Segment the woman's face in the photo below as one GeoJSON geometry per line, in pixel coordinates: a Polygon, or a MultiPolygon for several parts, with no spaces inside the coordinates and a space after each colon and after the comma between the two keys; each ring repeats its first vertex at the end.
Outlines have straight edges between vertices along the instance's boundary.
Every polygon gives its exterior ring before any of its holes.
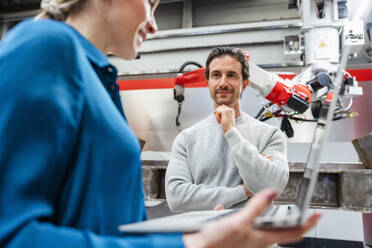
{"type": "Polygon", "coordinates": [[[110,36],[109,49],[112,52],[117,56],[126,59],[134,59],[137,55],[138,50],[148,34],[153,34],[158,30],[154,16],[154,12],[160,0],[109,0],[110,4],[109,10],[106,17],[110,36]]]}

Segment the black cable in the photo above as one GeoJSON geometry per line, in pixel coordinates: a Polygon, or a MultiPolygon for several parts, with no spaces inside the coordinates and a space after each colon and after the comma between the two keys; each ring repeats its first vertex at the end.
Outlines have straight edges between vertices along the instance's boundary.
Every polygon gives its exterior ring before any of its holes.
{"type": "MultiPolygon", "coordinates": [[[[181,124],[179,120],[182,108],[182,104],[184,100],[184,97],[182,92],[182,97],[176,97],[176,92],[174,89],[174,98],[178,103],[178,113],[176,119],[176,125],[177,129],[179,129],[181,124]]],[[[183,73],[184,69],[188,66],[190,65],[194,65],[200,68],[203,66],[198,63],[193,61],[188,61],[184,63],[183,63],[178,72],[181,73],[183,73]]]]}
{"type": "Polygon", "coordinates": [[[178,113],[176,119],[176,125],[178,129],[180,125],[179,119],[181,112],[181,107],[182,103],[179,103],[178,108],[178,113]]]}
{"type": "MultiPolygon", "coordinates": [[[[316,122],[319,120],[317,119],[306,119],[298,117],[296,117],[289,115],[278,115],[274,112],[275,113],[269,113],[273,116],[268,117],[264,116],[262,117],[265,117],[258,120],[263,121],[263,122],[273,117],[283,118],[287,118],[291,120],[303,122],[316,122]]],[[[347,115],[344,116],[344,115],[339,116],[335,115],[333,119],[333,121],[335,121],[347,118],[347,115]]]]}
{"type": "Polygon", "coordinates": [[[178,72],[181,73],[183,73],[184,69],[189,65],[194,65],[200,68],[204,67],[203,66],[196,62],[192,61],[188,61],[184,63],[183,63],[178,72]]]}
{"type": "Polygon", "coordinates": [[[262,114],[265,110],[266,109],[274,104],[271,102],[269,103],[268,103],[260,109],[260,110],[256,116],[255,119],[258,119],[262,114]]]}
{"type": "Polygon", "coordinates": [[[265,122],[265,121],[270,119],[273,117],[266,117],[262,116],[265,118],[260,118],[259,120],[263,122],[265,122]]]}

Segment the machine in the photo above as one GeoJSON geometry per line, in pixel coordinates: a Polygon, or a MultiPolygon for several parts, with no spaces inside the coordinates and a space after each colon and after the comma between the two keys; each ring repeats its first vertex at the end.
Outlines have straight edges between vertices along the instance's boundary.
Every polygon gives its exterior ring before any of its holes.
{"type": "MultiPolygon", "coordinates": [[[[341,48],[348,46],[350,56],[357,56],[357,52],[364,46],[364,25],[359,15],[355,15],[353,19],[349,21],[347,5],[347,0],[298,0],[296,1],[289,1],[288,8],[297,8],[302,18],[301,34],[297,35],[286,36],[284,40],[284,55],[287,60],[302,61],[305,66],[303,70],[292,79],[285,79],[276,74],[262,69],[247,57],[249,61],[250,79],[250,86],[257,90],[261,96],[268,100],[257,114],[256,118],[262,121],[275,117],[282,118],[281,128],[290,139],[294,134],[289,120],[317,122],[321,107],[332,98],[335,79],[340,60],[341,48]],[[311,109],[312,118],[304,114],[307,109],[311,109]]],[[[180,131],[180,123],[179,119],[184,98],[184,91],[185,85],[206,82],[205,69],[200,64],[193,62],[185,62],[180,69],[179,73],[175,79],[174,98],[178,103],[178,115],[176,119],[176,125],[180,131]],[[200,68],[185,73],[184,69],[190,64],[200,68]]],[[[353,97],[363,95],[363,90],[358,85],[356,78],[352,76],[345,70],[340,94],[338,98],[333,120],[337,120],[357,115],[350,111],[353,101],[353,97]]]]}

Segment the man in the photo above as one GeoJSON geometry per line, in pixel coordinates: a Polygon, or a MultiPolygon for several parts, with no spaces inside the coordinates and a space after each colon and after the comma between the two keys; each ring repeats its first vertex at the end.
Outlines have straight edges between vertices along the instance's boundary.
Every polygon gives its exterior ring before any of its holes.
{"type": "Polygon", "coordinates": [[[171,157],[166,174],[166,196],[171,211],[177,212],[237,207],[241,207],[250,196],[265,188],[272,188],[280,192],[284,191],[289,175],[289,171],[286,156],[286,142],[284,136],[279,129],[254,119],[241,111],[239,99],[248,85],[249,69],[247,59],[240,49],[229,47],[217,47],[209,54],[206,64],[206,75],[210,95],[214,102],[214,110],[213,114],[191,127],[182,131],[176,138],[173,145],[171,157]]]}

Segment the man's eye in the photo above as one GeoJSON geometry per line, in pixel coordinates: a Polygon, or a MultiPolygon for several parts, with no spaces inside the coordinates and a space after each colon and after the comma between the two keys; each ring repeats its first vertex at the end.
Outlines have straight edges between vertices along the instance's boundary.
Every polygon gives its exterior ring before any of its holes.
{"type": "Polygon", "coordinates": [[[238,77],[237,74],[233,73],[229,74],[228,73],[228,77],[233,78],[237,78],[238,77]]]}

